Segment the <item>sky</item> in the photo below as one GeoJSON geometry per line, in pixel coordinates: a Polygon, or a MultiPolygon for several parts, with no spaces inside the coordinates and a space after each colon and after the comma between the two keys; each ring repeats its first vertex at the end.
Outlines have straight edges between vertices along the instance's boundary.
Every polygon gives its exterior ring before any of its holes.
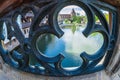
{"type": "MultiPolygon", "coordinates": [[[[86,14],[84,10],[78,6],[74,5],[69,5],[71,6],[67,6],[62,9],[59,14],[70,14],[73,8],[75,11],[75,12],[80,14],[80,16],[85,16],[86,14]]],[[[108,12],[103,10],[100,10],[104,13],[107,13],[108,15],[108,12]]]]}
{"type": "Polygon", "coordinates": [[[80,14],[81,15],[86,15],[84,11],[82,10],[83,9],[77,6],[71,5],[72,6],[67,6],[62,9],[59,14],[70,14],[73,8],[75,11],[75,12],[80,14]]]}

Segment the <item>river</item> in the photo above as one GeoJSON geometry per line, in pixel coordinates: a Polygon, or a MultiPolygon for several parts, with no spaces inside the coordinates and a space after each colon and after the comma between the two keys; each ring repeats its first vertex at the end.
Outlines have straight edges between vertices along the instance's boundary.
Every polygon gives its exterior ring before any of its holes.
{"type": "Polygon", "coordinates": [[[62,66],[65,67],[77,67],[81,65],[82,61],[81,57],[80,59],[80,54],[83,52],[87,52],[89,54],[93,54],[99,50],[103,44],[103,36],[99,33],[95,33],[91,34],[88,38],[85,37],[82,32],[85,28],[85,27],[78,26],[78,27],[73,26],[67,27],[69,26],[61,28],[64,32],[64,34],[60,39],[55,36],[52,34],[46,34],[42,35],[42,38],[38,38],[37,42],[36,43],[37,49],[41,52],[46,56],[51,57],[53,57],[59,54],[60,53],[64,55],[65,57],[65,58],[62,63],[62,66]]]}

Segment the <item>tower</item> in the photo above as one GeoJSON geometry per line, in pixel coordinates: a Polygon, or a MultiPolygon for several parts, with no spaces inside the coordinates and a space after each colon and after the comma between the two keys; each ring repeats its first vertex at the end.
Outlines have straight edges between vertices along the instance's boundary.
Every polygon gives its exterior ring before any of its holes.
{"type": "Polygon", "coordinates": [[[73,7],[71,14],[72,16],[76,16],[76,13],[73,7]]]}

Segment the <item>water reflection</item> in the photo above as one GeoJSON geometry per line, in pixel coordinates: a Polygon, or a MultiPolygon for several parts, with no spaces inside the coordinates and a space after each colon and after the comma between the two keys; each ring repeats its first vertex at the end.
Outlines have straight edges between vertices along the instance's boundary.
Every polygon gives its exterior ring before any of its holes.
{"type": "Polygon", "coordinates": [[[101,47],[103,43],[103,37],[100,33],[96,33],[92,34],[87,38],[82,34],[82,32],[84,29],[84,27],[80,26],[76,27],[72,26],[64,26],[66,27],[62,27],[62,29],[65,33],[63,37],[59,39],[55,36],[51,34],[45,34],[39,37],[36,44],[38,50],[44,54],[46,56],[53,57],[59,54],[60,53],[61,53],[66,57],[62,63],[62,66],[65,67],[77,67],[81,65],[82,61],[83,60],[79,57],[80,53],[84,52],[84,51],[90,54],[92,54],[98,51],[101,47]]]}

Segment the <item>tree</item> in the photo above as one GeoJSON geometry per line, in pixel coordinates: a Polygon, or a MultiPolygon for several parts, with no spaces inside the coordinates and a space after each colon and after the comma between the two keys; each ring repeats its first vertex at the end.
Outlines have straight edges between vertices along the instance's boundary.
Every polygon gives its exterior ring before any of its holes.
{"type": "Polygon", "coordinates": [[[109,21],[109,14],[106,13],[104,14],[107,21],[108,23],[109,21]]]}
{"type": "Polygon", "coordinates": [[[70,22],[70,20],[66,19],[63,21],[67,24],[71,23],[70,22]]]}
{"type": "Polygon", "coordinates": [[[96,22],[100,20],[99,19],[95,14],[95,20],[96,22]]]}
{"type": "MultiPolygon", "coordinates": [[[[109,21],[109,14],[105,13],[104,15],[107,21],[108,23],[109,21]]],[[[96,15],[95,17],[95,20],[96,22],[100,20],[99,19],[96,15]]]]}
{"type": "Polygon", "coordinates": [[[80,16],[73,16],[72,19],[72,23],[79,23],[80,24],[82,20],[82,17],[80,16]]]}

